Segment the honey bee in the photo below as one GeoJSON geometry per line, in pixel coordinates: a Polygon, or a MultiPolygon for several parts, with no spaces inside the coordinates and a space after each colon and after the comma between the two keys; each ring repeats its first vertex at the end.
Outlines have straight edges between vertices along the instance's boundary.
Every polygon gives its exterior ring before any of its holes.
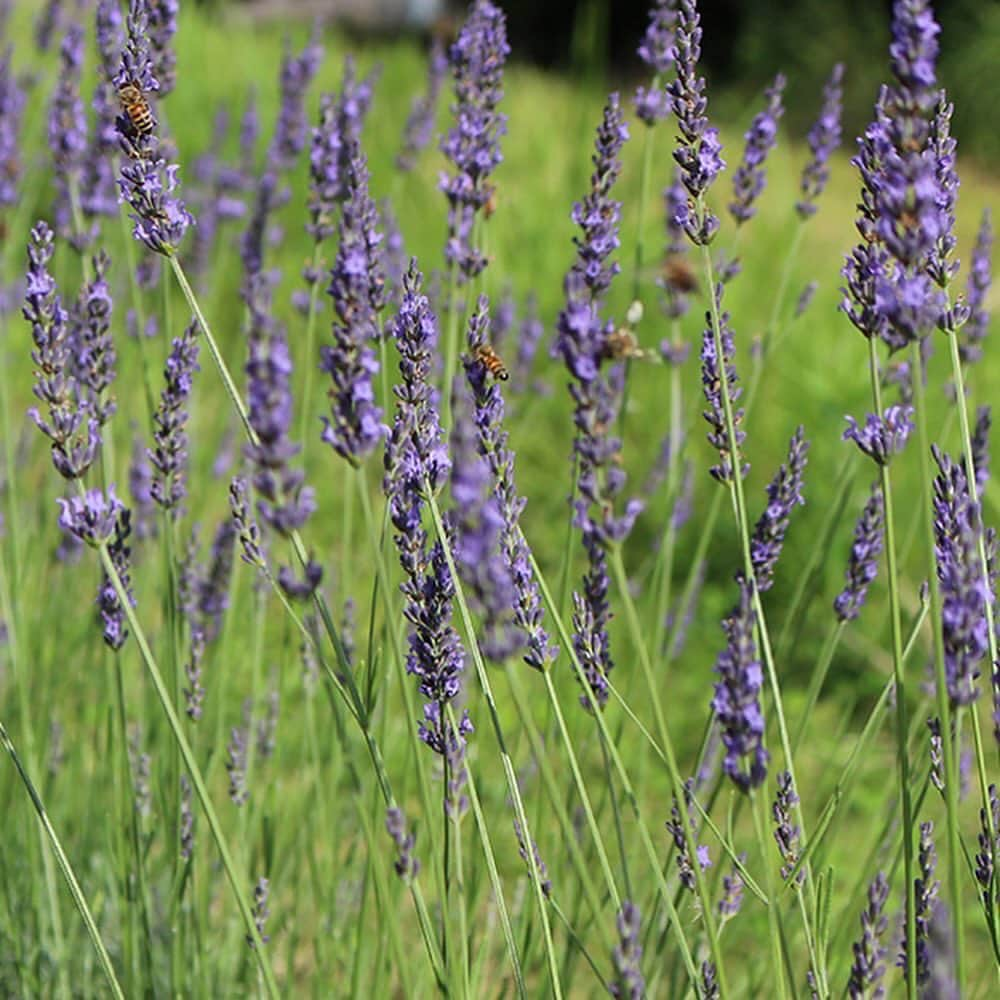
{"type": "Polygon", "coordinates": [[[491,345],[483,344],[476,349],[475,358],[493,378],[499,381],[505,381],[509,379],[509,372],[502,360],[491,345]]]}
{"type": "Polygon", "coordinates": [[[664,260],[662,270],[662,278],[667,288],[673,291],[687,294],[696,292],[698,288],[698,282],[694,270],[685,257],[679,254],[669,253],[664,260]]]}
{"type": "Polygon", "coordinates": [[[498,205],[498,196],[495,188],[492,189],[488,198],[483,208],[483,214],[485,219],[491,218],[497,209],[498,205]]]}
{"type": "Polygon", "coordinates": [[[605,359],[615,361],[645,358],[646,353],[639,345],[634,333],[626,328],[617,328],[606,337],[603,347],[602,354],[605,359]]]}
{"type": "Polygon", "coordinates": [[[122,110],[128,119],[133,129],[137,135],[148,135],[153,132],[156,123],[147,99],[136,82],[124,83],[118,90],[118,97],[122,110]]]}

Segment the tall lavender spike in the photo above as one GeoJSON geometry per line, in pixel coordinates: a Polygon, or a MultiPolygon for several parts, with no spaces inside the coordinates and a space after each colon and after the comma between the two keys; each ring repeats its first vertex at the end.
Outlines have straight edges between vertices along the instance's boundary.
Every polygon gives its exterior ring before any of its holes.
{"type": "Polygon", "coordinates": [[[110,79],[116,71],[119,55],[125,43],[124,29],[120,3],[116,0],[97,0],[95,8],[95,37],[102,68],[105,76],[110,79]]]}
{"type": "Polygon", "coordinates": [[[695,822],[691,817],[693,811],[693,797],[694,779],[688,779],[684,785],[684,793],[687,809],[691,834],[691,843],[695,844],[695,859],[691,858],[676,795],[672,797],[671,819],[665,822],[665,827],[671,835],[674,844],[679,881],[688,891],[694,893],[696,889],[695,863],[705,872],[712,864],[708,846],[696,844],[697,830],[695,822]]]}
{"type": "Polygon", "coordinates": [[[22,170],[19,145],[21,128],[26,99],[25,92],[15,76],[11,60],[11,50],[9,46],[0,54],[0,207],[6,207],[15,203],[18,196],[18,186],[22,170]]]}
{"type": "MultiPolygon", "coordinates": [[[[103,626],[104,642],[115,652],[121,649],[129,635],[126,623],[126,613],[108,574],[104,572],[98,593],[97,602],[103,626]]],[[[131,606],[135,608],[136,602],[131,588],[130,571],[130,561],[131,549],[127,541],[131,533],[130,511],[122,506],[117,515],[114,532],[108,543],[108,552],[117,575],[131,606]]]]}
{"type": "Polygon", "coordinates": [[[990,784],[988,791],[988,814],[986,805],[980,809],[980,831],[977,838],[979,851],[975,856],[975,876],[981,890],[981,897],[987,912],[991,911],[998,894],[996,879],[996,860],[1000,855],[1000,800],[996,784],[990,784]]]}
{"type": "Polygon", "coordinates": [[[149,36],[151,53],[153,64],[152,70],[160,85],[159,93],[162,98],[174,90],[176,82],[176,54],[173,41],[177,31],[177,17],[179,10],[179,0],[146,0],[149,20],[149,36]]]}
{"type": "Polygon", "coordinates": [[[487,460],[493,481],[493,494],[501,523],[500,544],[506,570],[512,580],[514,597],[513,610],[516,623],[527,637],[526,664],[543,671],[558,653],[558,647],[549,645],[549,637],[543,626],[543,611],[538,585],[531,566],[530,553],[519,524],[526,500],[518,494],[514,480],[514,453],[507,445],[507,434],[503,429],[504,402],[499,386],[493,382],[480,358],[480,353],[487,343],[488,301],[482,296],[469,325],[468,338],[469,354],[463,359],[467,377],[475,402],[474,420],[478,436],[480,454],[487,460]]]}
{"type": "Polygon", "coordinates": [[[89,235],[80,231],[73,213],[80,207],[73,202],[79,199],[81,178],[87,146],[87,124],[84,106],[80,94],[80,83],[83,60],[84,33],[81,26],[74,22],[68,27],[60,49],[60,73],[50,106],[48,124],[48,143],[52,151],[58,193],[54,211],[58,232],[71,238],[72,246],[81,251],[89,241],[89,235]]]}
{"type": "Polygon", "coordinates": [[[967,283],[966,295],[969,317],[960,333],[959,350],[962,361],[967,365],[979,361],[982,356],[982,344],[988,332],[990,317],[987,301],[992,282],[992,251],[994,236],[989,208],[985,208],[972,253],[967,283]]]}
{"type": "Polygon", "coordinates": [[[758,590],[765,591],[772,586],[775,567],[779,558],[792,511],[796,505],[805,503],[801,493],[804,468],[806,464],[809,444],[804,438],[804,432],[801,425],[790,440],[787,463],[781,466],[767,488],[768,503],[756,525],[750,541],[751,561],[758,590]]]}
{"type": "Polygon", "coordinates": [[[846,585],[834,602],[834,609],[839,620],[844,622],[856,619],[866,599],[868,588],[877,575],[879,557],[884,543],[884,511],[881,487],[877,482],[872,485],[868,500],[858,520],[846,571],[846,585]]]}
{"type": "Polygon", "coordinates": [[[357,465],[376,448],[386,433],[381,410],[375,403],[373,378],[380,368],[373,346],[380,336],[378,315],[385,302],[385,279],[382,256],[382,237],[377,228],[377,214],[368,190],[368,172],[366,162],[356,143],[348,172],[349,199],[344,203],[339,226],[340,241],[328,291],[333,302],[335,317],[332,329],[334,343],[322,347],[320,369],[330,376],[331,415],[323,418],[322,439],[351,464],[357,465]]]}
{"type": "Polygon", "coordinates": [[[513,376],[514,388],[515,392],[523,391],[529,384],[532,370],[540,343],[545,332],[545,327],[539,316],[537,297],[534,292],[530,292],[525,300],[523,317],[519,331],[515,370],[513,376]]]}
{"type": "Polygon", "coordinates": [[[199,370],[198,362],[197,321],[193,319],[181,336],[174,339],[164,370],[164,386],[158,407],[153,416],[154,428],[154,446],[147,454],[155,469],[151,490],[152,498],[175,520],[182,512],[182,504],[187,492],[188,438],[187,429],[188,413],[185,407],[192,389],[194,373],[199,370]]]}
{"type": "Polygon", "coordinates": [[[907,960],[910,946],[915,948],[916,986],[923,986],[928,983],[931,973],[931,954],[929,945],[932,923],[940,884],[935,877],[937,858],[933,837],[933,822],[921,822],[918,854],[919,874],[915,880],[916,912],[916,937],[915,944],[908,941],[904,932],[896,965],[905,970],[908,966],[907,960]]]}
{"type": "Polygon", "coordinates": [[[932,451],[940,471],[934,482],[934,519],[936,564],[942,599],[942,629],[948,694],[953,706],[969,706],[980,694],[976,683],[980,675],[980,665],[988,654],[989,638],[985,612],[987,603],[994,600],[989,581],[984,578],[979,551],[979,541],[982,528],[978,504],[972,503],[964,468],[934,446],[932,451]]]}
{"type": "Polygon", "coordinates": [[[475,0],[468,17],[449,53],[449,61],[455,84],[454,125],[441,140],[441,149],[454,168],[451,173],[442,173],[439,184],[448,201],[448,237],[444,256],[462,279],[473,279],[486,268],[488,261],[482,250],[472,245],[473,222],[478,212],[486,206],[495,189],[488,178],[502,160],[499,143],[506,130],[506,115],[496,110],[503,95],[502,80],[504,64],[510,51],[506,36],[506,19],[502,11],[489,0],[475,0]]]}
{"type": "Polygon", "coordinates": [[[749,220],[756,212],[756,201],[766,186],[765,160],[776,143],[778,123],[784,112],[782,97],[786,81],[784,75],[779,73],[765,93],[767,99],[765,108],[755,116],[745,136],[746,144],[742,161],[733,175],[733,200],[729,205],[730,212],[739,226],[749,220]]]}
{"type": "Polygon", "coordinates": [[[990,446],[989,437],[992,423],[991,408],[988,404],[978,407],[975,425],[971,440],[971,452],[978,498],[982,499],[990,476],[990,446]]]}
{"type": "Polygon", "coordinates": [[[305,94],[317,72],[323,56],[323,52],[314,33],[299,55],[294,55],[287,40],[280,70],[280,105],[278,117],[267,154],[267,172],[284,172],[292,168],[306,143],[308,124],[304,109],[305,94]]]}
{"type": "Polygon", "coordinates": [[[641,915],[638,907],[629,900],[624,900],[617,916],[619,943],[613,951],[612,956],[616,977],[615,981],[608,984],[609,993],[620,1000],[640,1000],[645,994],[645,982],[640,966],[643,950],[640,940],[641,922],[641,915]]]}
{"type": "Polygon", "coordinates": [[[397,855],[394,865],[395,872],[404,881],[412,880],[420,870],[420,861],[414,855],[415,835],[407,830],[406,820],[403,811],[397,807],[391,807],[387,809],[385,823],[387,831],[396,845],[397,855]]]}
{"type": "Polygon", "coordinates": [[[726,165],[722,157],[718,129],[709,125],[706,114],[705,79],[697,75],[697,62],[700,57],[702,32],[696,0],[681,0],[674,53],[677,75],[668,87],[672,111],[676,117],[680,136],[673,155],[681,170],[682,181],[689,197],[675,218],[676,224],[683,228],[695,245],[708,245],[718,231],[719,221],[708,209],[697,204],[726,165]]]}
{"type": "Polygon", "coordinates": [[[752,583],[739,579],[740,603],[723,623],[727,641],[726,649],[720,654],[715,669],[721,679],[716,683],[712,707],[722,729],[722,738],[726,753],[722,768],[740,790],[746,792],[760,785],[765,779],[769,755],[763,744],[765,727],[761,701],[763,675],[754,640],[755,614],[752,607],[752,583]]]}
{"type": "Polygon", "coordinates": [[[800,187],[802,197],[795,205],[799,218],[805,219],[816,213],[816,203],[823,192],[829,179],[829,159],[840,144],[842,135],[843,87],[844,64],[836,63],[823,89],[823,99],[820,114],[808,134],[807,141],[813,156],[803,170],[800,187]]]}
{"type": "Polygon", "coordinates": [[[396,166],[405,173],[413,170],[421,153],[429,146],[433,133],[439,99],[449,67],[448,58],[441,40],[435,37],[428,55],[426,91],[414,98],[404,129],[402,148],[396,158],[396,166]]]}
{"type": "Polygon", "coordinates": [[[881,942],[888,927],[888,919],[884,911],[889,892],[888,881],[883,873],[879,872],[869,887],[867,896],[868,902],[861,914],[861,936],[852,946],[854,957],[847,989],[851,1000],[860,1000],[867,997],[875,998],[884,996],[885,991],[881,983],[886,970],[885,961],[889,949],[881,942]]]}
{"type": "Polygon", "coordinates": [[[129,492],[132,504],[135,537],[139,542],[156,536],[157,530],[156,504],[152,496],[153,469],[148,459],[147,450],[138,434],[133,430],[133,438],[128,475],[129,492]]]}
{"type": "Polygon", "coordinates": [[[94,220],[100,217],[113,217],[118,215],[118,191],[113,170],[113,157],[119,146],[116,122],[118,107],[118,100],[110,80],[101,78],[96,82],[92,104],[94,115],[94,130],[83,162],[80,196],[80,205],[85,219],[94,220]]]}
{"type": "MultiPolygon", "coordinates": [[[[800,827],[793,822],[793,809],[800,803],[790,772],[784,771],[779,773],[776,780],[777,786],[776,796],[771,808],[772,817],[775,823],[773,834],[783,861],[781,869],[781,877],[787,880],[795,869],[801,855],[800,827]]],[[[801,886],[806,873],[801,869],[796,876],[796,882],[801,886]]]]}
{"type": "Polygon", "coordinates": [[[650,87],[640,85],[637,89],[634,101],[637,117],[649,127],[666,118],[670,111],[667,92],[662,77],[672,69],[674,58],[674,30],[677,20],[677,0],[655,0],[649,12],[649,23],[642,42],[637,50],[639,56],[655,75],[650,87]]]}
{"type": "Polygon", "coordinates": [[[114,398],[109,394],[116,375],[116,353],[111,333],[112,300],[107,279],[111,261],[103,250],[92,258],[93,275],[82,287],[71,318],[75,374],[87,394],[89,404],[99,425],[103,427],[117,409],[114,398]]]}
{"type": "Polygon", "coordinates": [[[213,539],[207,572],[197,586],[196,601],[197,622],[196,627],[204,636],[206,642],[210,642],[217,638],[221,630],[223,617],[229,606],[229,592],[233,566],[236,526],[233,520],[225,517],[218,526],[213,539]]]}
{"type": "Polygon", "coordinates": [[[226,770],[229,777],[229,795],[232,802],[238,807],[245,805],[249,798],[248,771],[249,707],[249,698],[243,705],[241,724],[230,729],[230,738],[227,748],[226,770]]]}

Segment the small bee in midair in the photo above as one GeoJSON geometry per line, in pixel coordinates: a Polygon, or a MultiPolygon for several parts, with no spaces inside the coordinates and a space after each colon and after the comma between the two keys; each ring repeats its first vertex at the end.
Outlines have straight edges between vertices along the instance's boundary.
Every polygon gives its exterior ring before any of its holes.
{"type": "Polygon", "coordinates": [[[141,89],[135,81],[131,81],[118,88],[118,97],[123,112],[137,135],[148,135],[153,132],[156,124],[149,103],[141,89]]]}
{"type": "Polygon", "coordinates": [[[483,212],[484,218],[488,219],[491,218],[497,209],[498,205],[498,197],[495,187],[491,192],[483,208],[483,212]]]}
{"type": "Polygon", "coordinates": [[[606,359],[615,361],[644,358],[645,354],[632,331],[626,328],[617,328],[608,335],[605,340],[602,353],[606,359]]]}
{"type": "Polygon", "coordinates": [[[483,344],[476,349],[475,355],[476,359],[495,380],[502,381],[509,380],[509,372],[502,360],[491,345],[483,344]]]}
{"type": "Polygon", "coordinates": [[[693,268],[684,256],[672,253],[667,255],[663,263],[662,276],[664,283],[668,289],[678,292],[688,294],[698,290],[698,282],[693,268]]]}

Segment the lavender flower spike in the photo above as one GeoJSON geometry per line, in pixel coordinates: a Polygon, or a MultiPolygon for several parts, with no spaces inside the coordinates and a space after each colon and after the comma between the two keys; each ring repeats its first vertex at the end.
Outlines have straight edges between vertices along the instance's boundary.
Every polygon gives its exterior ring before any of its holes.
{"type": "Polygon", "coordinates": [[[763,744],[765,726],[760,698],[763,681],[762,667],[758,659],[753,635],[755,616],[752,606],[751,584],[740,578],[740,604],[722,624],[727,638],[727,648],[720,654],[715,668],[720,677],[715,686],[712,708],[719,721],[726,753],[722,769],[742,791],[746,792],[760,785],[765,779],[769,755],[763,744]]]}
{"type": "Polygon", "coordinates": [[[149,19],[149,36],[153,67],[153,73],[160,85],[160,95],[164,96],[173,90],[176,82],[176,53],[173,46],[173,41],[177,31],[177,17],[180,5],[179,0],[147,0],[147,8],[149,19]]]}
{"type": "Polygon", "coordinates": [[[396,165],[402,172],[411,172],[415,166],[420,153],[429,145],[433,133],[438,102],[448,68],[448,59],[443,46],[439,39],[435,38],[428,57],[427,78],[427,88],[425,93],[414,98],[411,105],[411,109],[405,125],[402,148],[396,158],[396,165]]]}
{"type": "Polygon", "coordinates": [[[192,389],[194,371],[198,370],[197,321],[193,319],[181,336],[174,339],[164,370],[165,383],[158,408],[154,415],[154,447],[146,452],[155,470],[150,492],[154,500],[175,519],[179,516],[186,489],[188,436],[186,427],[188,416],[185,406],[192,389]]]}
{"type": "Polygon", "coordinates": [[[485,345],[489,303],[482,296],[469,325],[468,338],[469,353],[464,359],[465,370],[475,401],[475,423],[478,435],[480,452],[489,464],[493,479],[493,490],[501,522],[500,541],[506,567],[512,578],[515,597],[513,609],[516,623],[527,634],[528,646],[524,661],[535,669],[545,670],[558,653],[558,647],[550,646],[548,635],[543,627],[543,610],[537,582],[531,566],[529,549],[520,528],[519,519],[527,501],[517,493],[514,481],[514,453],[507,445],[507,434],[502,428],[504,404],[499,386],[493,382],[478,355],[485,345]]]}
{"type": "Polygon", "coordinates": [[[861,937],[852,945],[854,957],[847,989],[851,1000],[862,1000],[867,997],[880,997],[884,995],[884,989],[880,984],[886,969],[884,962],[889,950],[881,943],[888,926],[888,919],[884,913],[889,891],[888,881],[883,873],[879,872],[868,889],[868,902],[861,914],[861,937]]]}
{"type": "Polygon", "coordinates": [[[842,63],[836,63],[823,90],[823,102],[819,116],[808,133],[807,140],[812,156],[802,173],[800,188],[802,196],[795,206],[800,219],[806,219],[816,212],[816,202],[824,190],[829,179],[829,159],[840,144],[842,132],[841,122],[843,106],[843,83],[844,67],[842,63]]]}
{"type": "Polygon", "coordinates": [[[767,182],[763,164],[776,142],[778,122],[783,114],[782,96],[786,82],[785,78],[780,72],[765,93],[767,100],[765,108],[755,116],[745,136],[746,144],[743,159],[733,176],[734,199],[728,207],[738,225],[748,221],[756,212],[755,202],[762,192],[767,182]]]}
{"type": "Polygon", "coordinates": [[[319,68],[323,56],[322,48],[314,37],[309,40],[299,55],[295,56],[291,51],[287,39],[280,72],[280,88],[281,100],[277,122],[267,153],[267,173],[275,173],[288,170],[293,167],[306,142],[308,123],[304,108],[305,94],[319,68]]]}
{"type": "Polygon", "coordinates": [[[49,113],[48,130],[48,142],[53,155],[58,192],[55,213],[57,228],[61,234],[73,234],[74,244],[78,250],[83,248],[83,234],[77,231],[77,220],[72,217],[78,206],[73,206],[73,200],[80,197],[80,182],[87,145],[87,126],[85,110],[80,95],[80,82],[83,59],[84,36],[82,26],[73,22],[68,28],[60,49],[61,68],[49,113]]]}
{"type": "Polygon", "coordinates": [[[638,906],[628,900],[624,900],[617,916],[617,924],[620,944],[615,947],[612,956],[617,980],[608,986],[610,994],[620,1000],[640,1000],[645,994],[645,982],[640,966],[643,950],[640,942],[641,916],[638,906]]]}
{"type": "Polygon", "coordinates": [[[795,506],[805,502],[801,494],[803,471],[806,464],[809,445],[800,426],[790,440],[787,464],[782,465],[767,488],[768,504],[756,525],[750,541],[751,561],[758,590],[765,591],[772,586],[774,570],[780,554],[791,513],[795,506]]]}
{"type": "Polygon", "coordinates": [[[868,413],[864,427],[859,427],[856,421],[850,415],[846,418],[849,426],[842,436],[842,440],[853,440],[863,453],[867,455],[880,465],[886,465],[892,455],[899,453],[905,445],[914,427],[913,420],[914,411],[912,406],[892,406],[886,409],[884,416],[868,413]]]}
{"type": "Polygon", "coordinates": [[[653,71],[654,78],[650,87],[638,86],[635,97],[636,116],[649,127],[668,116],[670,108],[667,93],[661,79],[673,66],[674,30],[677,19],[677,0],[655,0],[649,12],[649,23],[638,53],[643,62],[653,71]]]}
{"type": "Polygon", "coordinates": [[[506,116],[496,109],[501,98],[503,66],[510,51],[506,37],[506,22],[504,13],[489,0],[475,0],[469,16],[448,54],[455,84],[454,125],[442,139],[441,150],[454,167],[452,173],[442,173],[439,185],[448,200],[448,239],[445,250],[446,258],[462,277],[469,279],[481,273],[489,263],[486,256],[471,243],[475,215],[488,203],[494,189],[488,178],[502,160],[498,141],[506,131],[506,116]]]}
{"type": "Polygon", "coordinates": [[[989,638],[985,610],[993,598],[989,581],[984,578],[979,551],[979,541],[982,528],[978,504],[972,502],[964,469],[959,463],[954,463],[934,446],[932,450],[940,471],[934,482],[935,554],[942,599],[941,624],[944,645],[946,682],[952,706],[968,706],[975,701],[979,693],[976,683],[980,675],[980,665],[988,654],[989,638]]]}
{"type": "Polygon", "coordinates": [[[717,176],[725,167],[717,128],[709,126],[706,114],[705,79],[697,75],[697,62],[700,57],[702,32],[696,0],[680,0],[680,13],[674,52],[677,75],[668,88],[672,110],[676,118],[680,134],[679,143],[673,155],[682,172],[682,181],[690,197],[675,221],[696,245],[707,245],[720,227],[717,217],[698,203],[717,176]]]}
{"type": "MultiPolygon", "coordinates": [[[[105,571],[98,593],[97,603],[103,626],[103,635],[106,645],[116,652],[122,648],[129,634],[126,624],[126,613],[122,606],[116,589],[105,571]]],[[[128,541],[131,531],[131,515],[127,508],[122,507],[118,512],[114,533],[108,543],[108,552],[117,576],[131,606],[135,606],[136,602],[131,589],[129,566],[131,551],[128,541]]]]}
{"type": "Polygon", "coordinates": [[[872,486],[869,498],[855,527],[854,538],[846,572],[846,585],[834,602],[834,609],[839,621],[844,622],[856,619],[866,599],[868,588],[878,573],[878,559],[883,547],[884,535],[884,511],[881,487],[876,483],[872,486]]]}
{"type": "Polygon", "coordinates": [[[415,835],[407,830],[406,820],[403,811],[397,807],[389,807],[386,812],[385,828],[396,845],[397,855],[394,866],[397,875],[404,881],[408,881],[415,877],[420,869],[420,863],[413,853],[415,845],[415,835]]]}
{"type": "Polygon", "coordinates": [[[904,934],[896,964],[904,970],[908,968],[907,958],[910,947],[915,948],[916,987],[926,986],[931,976],[931,952],[930,943],[932,924],[940,883],[935,877],[937,858],[933,837],[933,822],[921,822],[918,856],[920,874],[915,880],[916,914],[916,942],[909,942],[904,934]]]}
{"type": "Polygon", "coordinates": [[[97,547],[107,542],[114,532],[120,515],[125,508],[116,495],[112,485],[106,492],[99,489],[88,490],[82,496],[76,495],[56,500],[60,506],[59,527],[91,547],[97,547]]]}
{"type": "Polygon", "coordinates": [[[0,207],[10,206],[16,202],[21,169],[19,151],[19,139],[26,96],[15,75],[11,61],[11,51],[9,47],[0,56],[0,207]]]}
{"type": "Polygon", "coordinates": [[[970,316],[961,331],[959,350],[962,361],[966,364],[974,363],[982,358],[982,344],[988,332],[990,317],[987,301],[992,283],[992,251],[994,236],[989,209],[985,209],[972,253],[967,285],[966,299],[970,316]]]}

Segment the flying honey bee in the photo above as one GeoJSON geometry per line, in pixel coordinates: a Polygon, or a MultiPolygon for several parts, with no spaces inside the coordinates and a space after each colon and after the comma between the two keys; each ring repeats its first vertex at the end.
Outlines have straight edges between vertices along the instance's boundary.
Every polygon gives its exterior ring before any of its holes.
{"type": "Polygon", "coordinates": [[[495,188],[492,189],[488,198],[483,208],[483,212],[484,218],[488,219],[491,218],[497,209],[498,205],[498,196],[495,188]]]}
{"type": "Polygon", "coordinates": [[[493,378],[499,381],[505,381],[509,379],[509,372],[502,360],[490,344],[482,344],[475,350],[475,358],[493,378]]]}
{"type": "Polygon", "coordinates": [[[602,353],[604,358],[614,361],[645,358],[646,353],[639,345],[634,333],[626,328],[617,328],[608,335],[605,340],[602,353]]]}
{"type": "Polygon", "coordinates": [[[662,268],[662,278],[665,285],[669,290],[686,294],[696,292],[698,288],[698,281],[692,266],[685,257],[679,254],[669,253],[664,260],[662,268]]]}
{"type": "Polygon", "coordinates": [[[123,112],[137,135],[148,135],[153,132],[156,124],[148,101],[141,89],[136,82],[132,81],[124,84],[118,88],[118,97],[123,112]]]}

